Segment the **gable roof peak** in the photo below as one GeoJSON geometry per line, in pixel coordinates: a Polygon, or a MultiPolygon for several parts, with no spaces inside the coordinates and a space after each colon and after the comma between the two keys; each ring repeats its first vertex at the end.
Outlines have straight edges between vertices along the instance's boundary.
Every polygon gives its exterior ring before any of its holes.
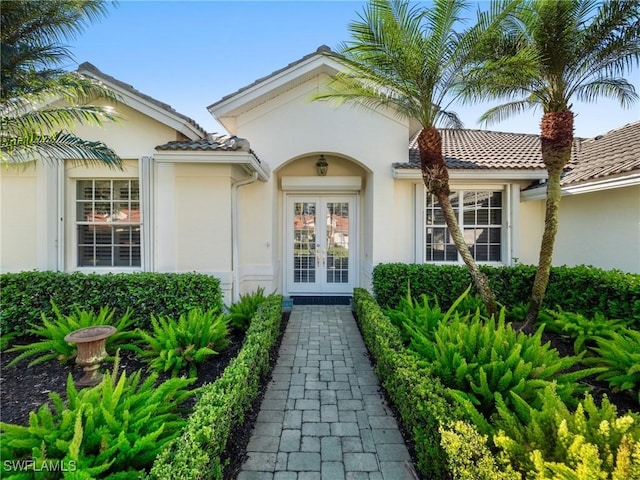
{"type": "MultiPolygon", "coordinates": [[[[179,131],[189,138],[194,139],[204,137],[207,133],[195,120],[177,111],[169,105],[139,91],[131,85],[103,72],[91,63],[85,61],[79,65],[76,71],[80,74],[84,74],[108,84],[115,90],[119,92],[126,99],[135,99],[134,104],[140,105],[144,104],[152,106],[151,110],[147,112],[147,114],[179,131]]],[[[131,104],[128,100],[124,104],[131,104]]]]}

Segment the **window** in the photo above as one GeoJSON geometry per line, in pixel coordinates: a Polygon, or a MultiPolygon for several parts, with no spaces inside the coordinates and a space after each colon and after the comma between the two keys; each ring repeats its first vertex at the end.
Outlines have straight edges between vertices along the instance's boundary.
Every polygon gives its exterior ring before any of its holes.
{"type": "MultiPolygon", "coordinates": [[[[479,262],[502,262],[503,214],[503,191],[473,191],[455,191],[450,193],[450,199],[466,242],[475,260],[479,262]]],[[[436,197],[426,192],[424,224],[425,240],[424,261],[429,262],[456,262],[460,261],[457,250],[449,233],[442,210],[436,197]]]]}
{"type": "Polygon", "coordinates": [[[76,209],[77,239],[77,262],[79,267],[141,267],[141,225],[139,180],[130,179],[104,180],[77,180],[76,209]]]}

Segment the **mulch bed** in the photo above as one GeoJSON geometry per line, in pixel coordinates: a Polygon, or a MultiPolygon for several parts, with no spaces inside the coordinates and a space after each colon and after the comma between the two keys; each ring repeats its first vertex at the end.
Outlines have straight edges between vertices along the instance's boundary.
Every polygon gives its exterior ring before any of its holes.
{"type": "MultiPolygon", "coordinates": [[[[10,367],[6,366],[20,353],[14,352],[10,353],[2,352],[0,359],[0,421],[7,423],[27,425],[29,420],[29,413],[38,409],[45,403],[50,403],[49,394],[56,391],[64,400],[68,375],[71,374],[76,380],[82,377],[83,372],[80,366],[60,364],[56,361],[50,361],[27,368],[28,364],[37,357],[27,358],[10,367]]],[[[258,414],[260,405],[277,359],[277,355],[283,334],[287,325],[290,313],[284,313],[279,338],[271,352],[269,374],[263,379],[258,396],[245,416],[245,421],[233,431],[227,445],[226,454],[229,460],[225,470],[224,478],[235,479],[246,456],[246,448],[258,414]]],[[[197,381],[193,384],[193,388],[215,381],[222,373],[228,364],[237,356],[244,339],[244,334],[232,333],[230,346],[223,352],[210,358],[198,367],[197,381]]],[[[131,351],[121,351],[119,371],[125,371],[129,374],[142,369],[142,378],[148,375],[147,364],[143,362],[131,351]]],[[[184,404],[185,407],[193,407],[197,399],[193,397],[184,404]]],[[[101,370],[107,372],[113,365],[106,361],[101,370]]],[[[158,381],[163,381],[171,377],[167,374],[161,374],[158,381]]],[[[26,344],[35,339],[24,338],[26,344]]]]}

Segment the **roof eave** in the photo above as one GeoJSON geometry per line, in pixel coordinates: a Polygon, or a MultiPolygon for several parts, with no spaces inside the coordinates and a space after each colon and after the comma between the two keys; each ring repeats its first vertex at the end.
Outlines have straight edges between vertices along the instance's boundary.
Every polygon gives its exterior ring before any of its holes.
{"type": "MultiPolygon", "coordinates": [[[[543,180],[547,178],[547,172],[543,169],[529,169],[525,170],[511,169],[449,169],[449,178],[453,180],[462,179],[487,180],[507,180],[520,181],[518,180],[528,181],[543,180]]],[[[422,173],[420,169],[414,168],[399,168],[393,167],[393,178],[398,179],[409,179],[411,180],[422,179],[422,173]]]]}
{"type": "Polygon", "coordinates": [[[113,90],[118,93],[118,100],[130,107],[179,132],[191,140],[196,140],[206,135],[206,131],[194,125],[181,116],[165,109],[137,95],[132,91],[122,87],[109,79],[90,69],[83,69],[78,72],[98,80],[113,90]]]}
{"type": "MultiPolygon", "coordinates": [[[[634,171],[621,176],[602,178],[604,179],[594,179],[587,181],[562,186],[560,195],[565,196],[597,192],[606,190],[640,185],[640,171],[634,171]]],[[[546,184],[543,184],[538,187],[521,192],[521,197],[523,201],[542,200],[546,198],[546,184]]]]}
{"type": "Polygon", "coordinates": [[[259,180],[265,182],[269,180],[271,173],[269,166],[261,161],[251,152],[213,151],[194,151],[176,150],[166,151],[162,150],[155,152],[154,157],[156,163],[188,163],[237,165],[243,167],[250,173],[257,172],[259,180]]]}

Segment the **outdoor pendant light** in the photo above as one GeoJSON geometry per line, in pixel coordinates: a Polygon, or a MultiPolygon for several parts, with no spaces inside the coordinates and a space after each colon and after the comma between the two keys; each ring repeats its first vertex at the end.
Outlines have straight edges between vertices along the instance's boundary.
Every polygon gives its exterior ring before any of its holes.
{"type": "Polygon", "coordinates": [[[328,167],[328,163],[326,159],[325,160],[324,155],[321,155],[319,159],[316,163],[317,173],[320,176],[325,176],[327,175],[328,167]]]}

